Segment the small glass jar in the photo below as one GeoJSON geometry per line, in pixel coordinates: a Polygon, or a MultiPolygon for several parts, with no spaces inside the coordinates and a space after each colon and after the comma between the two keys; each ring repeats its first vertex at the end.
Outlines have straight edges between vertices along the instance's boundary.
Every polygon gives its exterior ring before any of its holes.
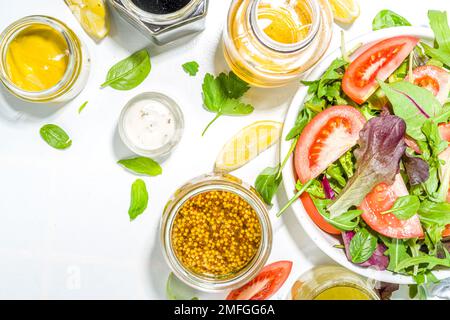
{"type": "Polygon", "coordinates": [[[190,181],[176,191],[165,207],[161,221],[160,232],[162,249],[167,262],[177,277],[187,284],[199,290],[210,292],[214,292],[236,288],[244,284],[253,278],[262,268],[265,265],[270,254],[272,243],[272,230],[267,208],[266,207],[254,189],[237,178],[228,174],[213,173],[198,177],[190,181]],[[176,255],[172,242],[172,230],[176,216],[183,205],[186,201],[197,195],[209,191],[227,191],[237,195],[248,203],[255,211],[259,221],[261,229],[261,239],[259,247],[251,260],[241,269],[237,271],[230,276],[224,277],[199,274],[193,272],[182,264],[176,255]]]}
{"type": "MultiPolygon", "coordinates": [[[[156,92],[146,92],[138,95],[133,98],[126,104],[121,113],[119,119],[118,128],[119,134],[122,140],[128,148],[137,154],[142,156],[160,159],[170,153],[178,144],[182,137],[184,129],[184,116],[178,104],[171,98],[164,94],[156,92]],[[127,117],[131,108],[138,103],[143,103],[143,107],[147,103],[152,103],[154,104],[170,117],[172,133],[167,139],[157,146],[152,148],[141,144],[136,141],[136,136],[134,136],[127,130],[134,130],[139,126],[135,123],[131,123],[127,122],[127,117]]],[[[154,130],[162,130],[164,126],[161,127],[155,120],[150,120],[150,126],[154,126],[154,130]]],[[[156,132],[157,138],[161,140],[161,133],[156,132]]],[[[159,119],[159,123],[164,119],[159,119]]]]}
{"type": "MultiPolygon", "coordinates": [[[[356,290],[359,297],[363,297],[366,300],[379,300],[379,297],[374,289],[374,280],[364,278],[340,266],[327,265],[314,268],[301,275],[292,287],[289,299],[295,300],[315,300],[327,290],[338,287],[350,288],[356,290]]],[[[340,296],[333,300],[350,300],[351,297],[346,297],[340,296]]]]}
{"type": "Polygon", "coordinates": [[[328,48],[332,34],[333,15],[327,0],[298,0],[281,2],[284,6],[293,6],[301,1],[304,8],[309,15],[310,22],[306,36],[294,43],[284,43],[275,41],[264,32],[262,24],[259,20],[259,5],[278,6],[279,2],[271,3],[267,0],[233,0],[229,11],[227,25],[223,37],[225,58],[230,67],[240,78],[253,85],[261,87],[278,87],[284,85],[293,80],[299,78],[301,74],[313,67],[321,58],[328,48]]]}
{"type": "Polygon", "coordinates": [[[54,102],[56,103],[65,102],[72,99],[80,93],[85,86],[88,78],[90,67],[90,59],[87,50],[75,33],[61,21],[51,17],[34,15],[22,18],[6,28],[0,36],[0,79],[9,92],[21,99],[30,102],[43,103],[54,102]],[[27,91],[20,88],[13,83],[8,76],[6,60],[8,49],[11,42],[24,30],[34,25],[45,25],[51,28],[61,35],[67,43],[68,53],[68,63],[63,77],[57,84],[47,90],[39,91],[27,91]]]}
{"type": "Polygon", "coordinates": [[[204,24],[208,6],[208,0],[192,0],[183,7],[177,11],[165,14],[158,14],[145,11],[137,6],[132,0],[109,0],[121,16],[156,44],[163,45],[185,36],[199,32],[204,29],[204,24]]]}

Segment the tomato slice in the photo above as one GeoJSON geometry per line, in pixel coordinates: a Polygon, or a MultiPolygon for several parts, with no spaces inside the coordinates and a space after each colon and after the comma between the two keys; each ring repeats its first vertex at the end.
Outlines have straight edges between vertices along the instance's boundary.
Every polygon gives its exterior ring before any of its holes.
{"type": "Polygon", "coordinates": [[[295,169],[299,179],[303,183],[315,178],[325,170],[330,165],[338,159],[357,143],[360,131],[363,127],[366,121],[363,115],[356,109],[350,106],[333,106],[323,111],[313,118],[304,129],[298,140],[294,156],[295,169]]]}
{"type": "MultiPolygon", "coordinates": [[[[436,66],[426,65],[414,69],[413,74],[413,80],[414,84],[427,89],[442,103],[444,103],[447,99],[450,88],[450,76],[448,72],[442,68],[436,66]]],[[[408,77],[405,79],[408,80],[408,77]]]]}
{"type": "Polygon", "coordinates": [[[410,36],[399,36],[377,42],[361,54],[350,64],[343,77],[342,86],[343,91],[354,101],[360,105],[364,102],[375,92],[378,87],[377,80],[384,81],[395,71],[408,56],[420,39],[410,36]]]}
{"type": "Polygon", "coordinates": [[[335,235],[340,235],[341,231],[337,229],[326,221],[318,211],[313,202],[309,194],[307,193],[303,193],[300,198],[302,202],[303,206],[311,219],[320,229],[327,233],[335,235]]]}
{"type": "Polygon", "coordinates": [[[397,198],[403,196],[408,195],[408,191],[400,175],[397,175],[394,184],[390,185],[383,183],[376,186],[366,197],[360,206],[360,210],[363,211],[362,216],[363,220],[374,230],[383,235],[389,237],[399,239],[420,238],[424,235],[418,215],[416,215],[407,220],[400,220],[393,213],[383,214],[381,212],[391,209],[397,198]]]}
{"type": "Polygon", "coordinates": [[[439,131],[442,138],[443,139],[449,142],[450,142],[450,123],[444,124],[446,123],[444,123],[439,125],[439,131]]]}
{"type": "Polygon", "coordinates": [[[252,280],[243,286],[230,292],[226,299],[229,300],[264,300],[268,299],[281,288],[287,279],[292,269],[292,261],[278,261],[264,267],[258,275],[252,280]]]}

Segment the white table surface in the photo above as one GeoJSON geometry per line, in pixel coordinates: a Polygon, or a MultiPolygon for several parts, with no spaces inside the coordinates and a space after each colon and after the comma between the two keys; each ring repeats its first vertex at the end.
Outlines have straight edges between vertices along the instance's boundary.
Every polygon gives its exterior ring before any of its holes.
{"type": "MultiPolygon", "coordinates": [[[[111,36],[96,45],[83,31],[62,0],[2,0],[0,4],[0,30],[25,15],[40,14],[53,16],[67,23],[87,45],[91,55],[92,67],[87,86],[77,98],[63,106],[33,105],[19,101],[0,87],[0,298],[65,299],[165,299],[165,285],[169,270],[162,256],[159,239],[159,221],[164,204],[176,188],[191,178],[211,171],[216,157],[223,144],[239,129],[257,120],[269,119],[282,121],[291,99],[298,87],[298,83],[276,90],[252,88],[246,96],[255,107],[255,113],[245,117],[224,117],[217,121],[202,139],[201,131],[214,115],[202,110],[201,83],[205,72],[218,73],[227,69],[221,46],[221,35],[230,1],[211,0],[205,31],[188,41],[164,47],[153,47],[146,38],[116,15],[112,16],[111,36]],[[162,91],[177,100],[184,112],[186,124],[185,133],[180,145],[163,164],[163,175],[155,178],[145,178],[150,195],[149,206],[144,214],[130,224],[128,213],[131,183],[137,178],[120,168],[115,161],[133,155],[121,142],[117,132],[117,119],[122,108],[131,97],[145,91],[162,91]],[[152,71],[143,84],[130,91],[116,91],[110,88],[99,90],[108,69],[117,61],[144,47],[148,47],[152,57],[152,71]],[[65,128],[73,140],[73,147],[64,151],[58,151],[46,145],[39,136],[39,128],[46,123],[55,123],[65,128]],[[181,64],[194,59],[200,63],[200,72],[194,79],[183,72],[181,64]],[[90,102],[79,116],[78,107],[86,100],[90,102]]],[[[271,213],[275,233],[270,261],[286,259],[294,261],[293,270],[287,282],[274,298],[279,299],[285,297],[291,285],[300,274],[316,265],[332,263],[307,237],[293,215],[288,210],[282,219],[273,218],[279,204],[287,201],[281,189],[271,213]]],[[[450,10],[449,0],[377,0],[360,0],[362,16],[345,32],[348,39],[371,31],[371,20],[380,9],[389,8],[403,15],[414,25],[427,25],[427,9],[450,10]]],[[[278,150],[274,147],[234,173],[252,184],[260,170],[277,162],[278,150]]],[[[329,50],[338,47],[340,26],[335,25],[333,40],[329,50]]],[[[224,298],[223,294],[200,294],[200,298],[224,298]]],[[[405,287],[396,297],[407,297],[405,287]]]]}

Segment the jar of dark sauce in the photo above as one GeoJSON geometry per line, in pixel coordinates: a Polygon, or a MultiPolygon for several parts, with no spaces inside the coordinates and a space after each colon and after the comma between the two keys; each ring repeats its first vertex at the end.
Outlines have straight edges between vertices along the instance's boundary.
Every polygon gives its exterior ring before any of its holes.
{"type": "Polygon", "coordinates": [[[182,37],[188,35],[204,30],[204,23],[207,11],[208,0],[109,0],[118,13],[134,26],[158,45],[169,43],[182,37]]]}

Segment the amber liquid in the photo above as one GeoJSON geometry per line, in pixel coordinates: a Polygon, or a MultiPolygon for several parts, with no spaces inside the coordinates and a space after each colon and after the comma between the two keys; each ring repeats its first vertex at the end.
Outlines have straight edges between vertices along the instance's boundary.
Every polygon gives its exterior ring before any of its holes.
{"type": "Polygon", "coordinates": [[[225,57],[232,70],[241,78],[251,84],[262,87],[274,87],[283,85],[290,80],[277,79],[278,74],[286,78],[293,78],[300,73],[302,66],[292,66],[299,62],[295,54],[278,54],[277,50],[269,49],[263,42],[268,40],[277,45],[296,45],[309,36],[312,23],[312,11],[306,0],[280,1],[261,0],[256,10],[256,27],[263,32],[263,36],[267,36],[265,40],[255,34],[254,28],[249,25],[246,12],[250,10],[254,2],[250,0],[237,0],[231,9],[228,24],[229,44],[225,44],[225,57]]]}

